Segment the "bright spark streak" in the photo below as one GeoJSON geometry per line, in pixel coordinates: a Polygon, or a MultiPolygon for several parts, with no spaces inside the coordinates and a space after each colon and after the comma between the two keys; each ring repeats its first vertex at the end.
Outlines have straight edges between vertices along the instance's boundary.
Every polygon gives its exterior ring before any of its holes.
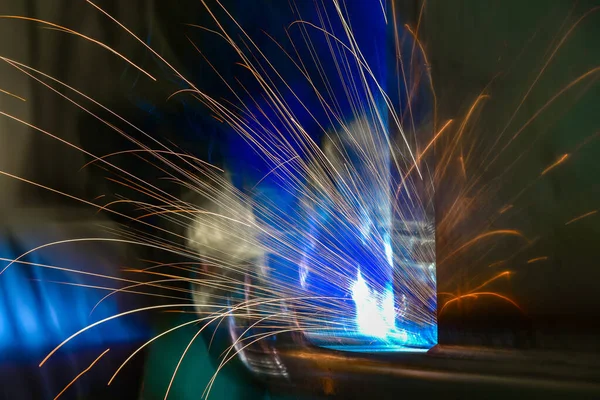
{"type": "Polygon", "coordinates": [[[541,174],[541,176],[545,175],[547,173],[558,166],[559,165],[566,161],[569,156],[569,154],[564,154],[556,161],[545,169],[541,174]]]}
{"type": "Polygon", "coordinates": [[[2,89],[0,89],[0,92],[18,99],[24,102],[27,100],[24,98],[7,91],[2,89]]]}
{"type": "Polygon", "coordinates": [[[572,219],[573,220],[568,221],[565,225],[568,225],[575,222],[587,217],[591,216],[597,213],[598,211],[599,210],[595,210],[590,212],[589,212],[572,219]]]}
{"type": "Polygon", "coordinates": [[[87,372],[110,350],[109,348],[102,353],[85,369],[81,372],[53,399],[55,400],[57,399],[71,386],[83,375],[87,372]]]}
{"type": "Polygon", "coordinates": [[[527,264],[531,264],[536,262],[548,260],[550,258],[546,256],[540,256],[542,257],[538,257],[530,259],[527,262],[527,264]]]}

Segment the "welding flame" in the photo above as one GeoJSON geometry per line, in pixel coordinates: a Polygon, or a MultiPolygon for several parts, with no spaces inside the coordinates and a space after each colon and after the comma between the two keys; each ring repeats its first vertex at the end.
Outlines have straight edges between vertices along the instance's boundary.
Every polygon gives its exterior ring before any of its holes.
{"type": "Polygon", "coordinates": [[[391,285],[387,285],[382,294],[370,288],[359,270],[356,281],[351,285],[352,298],[355,304],[356,310],[356,321],[357,331],[361,334],[368,336],[384,339],[395,331],[395,318],[394,295],[391,285]]]}

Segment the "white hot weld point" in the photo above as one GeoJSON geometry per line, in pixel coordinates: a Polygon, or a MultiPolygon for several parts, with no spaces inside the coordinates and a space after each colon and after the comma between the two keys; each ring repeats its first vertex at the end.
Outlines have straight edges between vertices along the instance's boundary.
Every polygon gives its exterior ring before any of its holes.
{"type": "Polygon", "coordinates": [[[364,335],[383,339],[395,331],[395,319],[394,296],[391,285],[387,286],[382,294],[379,294],[369,288],[359,269],[356,281],[351,286],[352,297],[355,303],[356,309],[356,323],[358,332],[364,335]]]}

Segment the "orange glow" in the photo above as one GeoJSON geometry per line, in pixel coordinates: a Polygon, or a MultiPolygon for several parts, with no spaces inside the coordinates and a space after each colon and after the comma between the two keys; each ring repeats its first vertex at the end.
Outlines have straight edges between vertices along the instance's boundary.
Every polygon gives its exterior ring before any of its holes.
{"type": "Polygon", "coordinates": [[[323,384],[323,391],[325,395],[331,395],[335,394],[335,384],[332,378],[330,377],[325,377],[322,382],[323,384]]]}

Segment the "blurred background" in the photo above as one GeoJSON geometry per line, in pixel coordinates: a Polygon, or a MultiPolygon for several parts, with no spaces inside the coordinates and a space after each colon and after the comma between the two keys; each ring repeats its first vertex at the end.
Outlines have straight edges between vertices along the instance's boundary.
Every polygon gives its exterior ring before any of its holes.
{"type": "MultiPolygon", "coordinates": [[[[436,183],[438,318],[439,351],[434,361],[398,355],[359,356],[308,349],[281,349],[287,372],[277,379],[263,379],[237,361],[227,366],[216,381],[210,398],[394,398],[401,390],[430,397],[443,394],[460,398],[504,396],[517,391],[527,399],[536,394],[508,377],[527,373],[551,377],[557,387],[544,386],[544,396],[562,398],[581,389],[598,390],[590,384],[598,375],[600,300],[597,295],[600,191],[600,126],[598,74],[594,73],[547,105],[549,99],[583,74],[600,66],[600,14],[598,1],[399,1],[382,5],[404,25],[417,29],[435,89],[438,121],[464,117],[479,94],[489,95],[466,131],[475,144],[469,151],[471,165],[459,165],[436,183]],[[455,251],[475,236],[491,230],[517,230],[526,238],[511,236],[478,242],[466,251],[455,251]],[[448,299],[470,294],[497,275],[484,289],[510,298],[518,307],[500,298],[472,295],[445,305],[448,299]],[[451,374],[469,368],[484,372],[489,379],[464,378],[451,374]],[[525,129],[500,152],[522,125],[525,129]],[[485,169],[476,167],[493,158],[495,162],[485,169]],[[560,388],[561,381],[575,382],[560,388]]],[[[111,353],[61,397],[68,398],[162,398],[183,348],[195,332],[193,327],[175,332],[141,352],[108,389],[104,384],[122,361],[144,341],[166,328],[190,319],[185,315],[131,316],[97,327],[71,343],[43,368],[37,366],[48,351],[85,325],[146,302],[138,296],[114,296],[89,313],[106,293],[101,288],[79,287],[82,276],[44,265],[117,276],[125,268],[139,267],[141,260],[173,262],[152,251],[115,243],[71,243],[37,251],[9,267],[0,277],[0,399],[52,398],[107,347],[111,353]]],[[[44,243],[83,237],[98,237],[121,222],[57,192],[91,201],[102,195],[122,191],[101,168],[81,168],[92,159],[74,146],[97,155],[133,148],[131,144],[98,120],[58,95],[67,89],[50,90],[4,59],[0,67],[0,95],[0,199],[0,269],[16,257],[44,243]],[[26,121],[71,144],[47,136],[7,115],[26,121]]],[[[143,130],[202,159],[235,171],[258,162],[248,155],[248,146],[191,97],[166,98],[184,85],[134,38],[84,1],[46,0],[0,1],[0,15],[24,16],[54,22],[103,41],[158,78],[157,83],[113,54],[78,37],[30,21],[0,18],[0,56],[30,66],[62,81],[95,99],[143,130]]],[[[197,85],[215,98],[229,95],[214,71],[231,80],[238,75],[237,56],[215,36],[189,24],[214,27],[214,20],[199,1],[102,1],[96,2],[197,85]]],[[[221,1],[259,46],[274,55],[278,49],[263,31],[279,41],[286,41],[286,29],[296,19],[314,17],[313,3],[269,0],[221,1]]],[[[195,344],[182,365],[169,395],[175,399],[199,398],[216,367],[226,334],[208,349],[209,337],[195,344]]],[[[366,43],[391,31],[380,22],[381,8],[377,1],[347,0],[356,36],[366,43]]],[[[119,159],[118,165],[149,181],[158,177],[134,157],[119,159]]],[[[262,172],[258,169],[232,178],[241,182],[262,172]]],[[[86,275],[85,285],[106,285],[86,275]]],[[[184,191],[174,185],[173,196],[184,196],[184,191]]],[[[324,43],[316,43],[316,52],[327,51],[324,43]]],[[[370,49],[375,55],[380,48],[373,42],[370,49]]]]}

